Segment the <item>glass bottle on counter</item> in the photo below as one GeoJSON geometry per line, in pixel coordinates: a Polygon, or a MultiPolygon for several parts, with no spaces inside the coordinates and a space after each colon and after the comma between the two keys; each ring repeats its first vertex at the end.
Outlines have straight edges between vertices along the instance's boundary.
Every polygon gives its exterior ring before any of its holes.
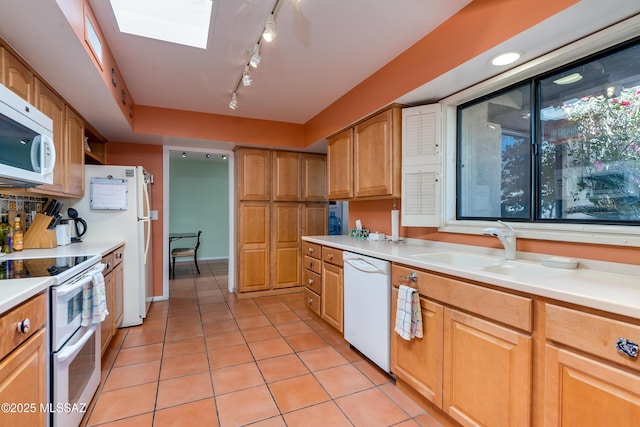
{"type": "Polygon", "coordinates": [[[2,252],[7,253],[12,252],[12,231],[11,227],[8,223],[8,214],[2,214],[2,221],[0,224],[0,228],[2,236],[2,252]]]}
{"type": "Polygon", "coordinates": [[[13,231],[13,251],[23,251],[23,232],[21,227],[21,223],[20,216],[16,215],[14,222],[13,231]]]}

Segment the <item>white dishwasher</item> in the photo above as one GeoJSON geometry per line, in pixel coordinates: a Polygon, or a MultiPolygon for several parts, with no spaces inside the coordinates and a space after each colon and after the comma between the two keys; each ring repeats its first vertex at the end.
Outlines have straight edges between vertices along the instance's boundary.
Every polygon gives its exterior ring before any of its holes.
{"type": "Polygon", "coordinates": [[[391,328],[390,324],[391,296],[391,263],[383,260],[345,251],[343,254],[344,268],[344,338],[354,347],[386,372],[390,372],[390,338],[391,328]]]}

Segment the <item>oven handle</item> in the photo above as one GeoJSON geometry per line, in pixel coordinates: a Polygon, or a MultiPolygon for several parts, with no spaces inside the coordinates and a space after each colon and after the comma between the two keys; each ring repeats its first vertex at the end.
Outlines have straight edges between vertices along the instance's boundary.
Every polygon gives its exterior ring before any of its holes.
{"type": "Polygon", "coordinates": [[[93,275],[99,272],[101,273],[105,268],[105,264],[99,263],[93,268],[85,273],[85,274],[81,279],[74,283],[69,285],[65,285],[59,286],[55,288],[56,296],[58,297],[62,297],[68,294],[76,291],[77,289],[81,288],[86,284],[93,280],[93,275]]]}
{"type": "Polygon", "coordinates": [[[65,348],[57,354],[57,360],[59,364],[66,364],[65,362],[70,359],[72,360],[75,358],[82,348],[95,333],[98,326],[93,325],[76,343],[72,345],[65,348]]]}

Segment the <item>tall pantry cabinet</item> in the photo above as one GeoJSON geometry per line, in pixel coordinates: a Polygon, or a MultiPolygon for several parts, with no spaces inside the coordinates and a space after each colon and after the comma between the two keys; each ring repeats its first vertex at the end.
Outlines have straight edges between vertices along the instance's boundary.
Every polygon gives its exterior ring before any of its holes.
{"type": "Polygon", "coordinates": [[[325,185],[326,157],[322,155],[249,148],[236,148],[235,153],[237,181],[238,230],[237,235],[238,269],[238,293],[258,292],[265,294],[286,292],[301,285],[301,235],[323,235],[327,233],[327,206],[325,185]]]}

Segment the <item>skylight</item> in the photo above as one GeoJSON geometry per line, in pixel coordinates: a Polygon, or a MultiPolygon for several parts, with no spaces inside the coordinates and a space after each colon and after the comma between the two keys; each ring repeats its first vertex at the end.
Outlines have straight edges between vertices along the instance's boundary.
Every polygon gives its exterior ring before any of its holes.
{"type": "Polygon", "coordinates": [[[205,49],[207,45],[213,0],[110,0],[120,32],[205,49]]]}

